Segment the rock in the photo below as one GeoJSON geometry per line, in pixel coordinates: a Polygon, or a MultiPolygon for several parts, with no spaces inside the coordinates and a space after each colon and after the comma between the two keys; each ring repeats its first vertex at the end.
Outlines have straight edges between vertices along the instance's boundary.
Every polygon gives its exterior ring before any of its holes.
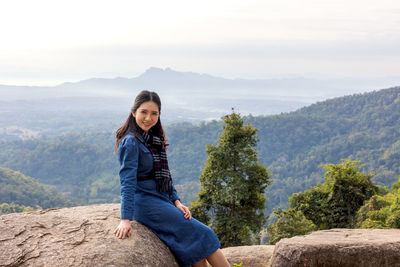
{"type": "Polygon", "coordinates": [[[288,239],[283,239],[276,244],[272,260],[271,266],[275,267],[308,266],[340,267],[355,266],[359,267],[396,266],[400,266],[400,229],[332,229],[315,232],[304,236],[298,236],[288,239]]]}
{"type": "MultiPolygon", "coordinates": [[[[123,239],[117,239],[113,233],[120,220],[120,204],[102,204],[95,205],[9,214],[0,216],[0,266],[142,266],[148,266],[177,267],[178,265],[173,255],[165,244],[151,230],[132,220],[133,230],[131,237],[123,239]]],[[[340,267],[355,266],[400,266],[400,229],[332,229],[312,233],[304,236],[299,236],[288,239],[283,239],[274,246],[252,246],[230,247],[221,249],[231,265],[242,262],[244,267],[271,266],[275,267],[308,266],[340,267]]]]}
{"type": "Polygon", "coordinates": [[[152,232],[144,226],[132,220],[133,230],[131,237],[119,240],[113,233],[120,220],[120,204],[103,204],[86,206],[45,210],[39,211],[9,214],[0,216],[0,266],[138,266],[178,266],[173,255],[165,244],[152,232]]]}
{"type": "Polygon", "coordinates": [[[243,263],[243,267],[249,266],[254,267],[270,267],[270,261],[272,254],[274,250],[274,246],[264,245],[255,245],[253,246],[243,246],[223,248],[222,251],[225,256],[229,262],[232,267],[234,263],[240,264],[239,263],[243,263]]]}

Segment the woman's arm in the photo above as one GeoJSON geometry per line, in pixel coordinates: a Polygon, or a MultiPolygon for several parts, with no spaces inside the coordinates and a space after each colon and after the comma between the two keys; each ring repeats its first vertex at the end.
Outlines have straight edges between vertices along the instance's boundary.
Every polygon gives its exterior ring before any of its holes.
{"type": "Polygon", "coordinates": [[[137,179],[137,171],[138,165],[139,151],[136,142],[129,136],[121,141],[118,152],[119,152],[119,159],[121,166],[119,173],[120,177],[121,189],[121,220],[118,226],[115,228],[114,233],[117,238],[121,238],[130,237],[132,232],[132,226],[130,221],[133,219],[134,211],[134,201],[137,179]]]}
{"type": "Polygon", "coordinates": [[[134,213],[134,200],[136,188],[137,180],[137,173],[139,156],[139,152],[138,145],[134,139],[130,135],[128,137],[122,140],[119,149],[119,160],[121,165],[119,173],[120,178],[121,190],[121,219],[125,219],[132,220],[134,213]]]}

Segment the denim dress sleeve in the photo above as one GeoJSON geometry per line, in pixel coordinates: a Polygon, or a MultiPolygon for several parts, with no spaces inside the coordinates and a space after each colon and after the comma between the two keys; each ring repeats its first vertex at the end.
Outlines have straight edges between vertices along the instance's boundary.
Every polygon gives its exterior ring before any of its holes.
{"type": "Polygon", "coordinates": [[[173,203],[177,200],[180,200],[180,197],[179,197],[175,188],[172,182],[172,195],[170,197],[172,203],[173,203]]]}
{"type": "Polygon", "coordinates": [[[132,220],[134,215],[134,211],[135,207],[134,202],[136,188],[137,182],[137,172],[138,168],[139,152],[138,145],[131,135],[127,135],[121,142],[118,149],[120,166],[119,177],[120,175],[121,193],[121,219],[127,219],[132,220]]]}

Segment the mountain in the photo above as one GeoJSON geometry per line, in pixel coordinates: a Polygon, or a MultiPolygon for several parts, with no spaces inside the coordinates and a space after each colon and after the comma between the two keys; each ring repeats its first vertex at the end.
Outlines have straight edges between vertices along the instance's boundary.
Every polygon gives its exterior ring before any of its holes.
{"type": "Polygon", "coordinates": [[[131,78],[118,77],[113,79],[95,78],[74,82],[68,82],[53,86],[18,86],[0,85],[0,140],[13,140],[44,136],[54,136],[69,132],[89,131],[97,129],[105,130],[116,127],[122,123],[126,118],[138,92],[145,89],[158,91],[163,103],[162,112],[163,120],[165,124],[183,121],[195,123],[217,119],[230,112],[232,107],[243,114],[262,115],[278,114],[293,111],[312,103],[345,94],[368,91],[389,84],[400,84],[400,77],[367,78],[315,79],[300,77],[295,77],[260,79],[230,79],[192,72],[180,72],[168,68],[164,69],[152,67],[139,76],[131,78]]]}
{"type": "Polygon", "coordinates": [[[0,140],[9,140],[26,139],[32,136],[55,136],[66,132],[96,129],[109,129],[122,123],[126,118],[137,94],[144,89],[157,91],[161,97],[163,104],[162,111],[163,121],[167,124],[179,121],[196,122],[207,120],[218,119],[234,107],[244,113],[263,114],[274,114],[294,110],[312,102],[308,97],[291,97],[280,92],[268,82],[226,79],[204,74],[188,72],[178,72],[171,69],[161,69],[152,67],[140,76],[132,78],[124,78],[120,77],[112,79],[94,78],[73,83],[69,82],[54,86],[41,87],[37,86],[14,86],[0,85],[0,140]]]}
{"type": "Polygon", "coordinates": [[[230,79],[200,73],[176,71],[170,68],[163,69],[155,67],[151,67],[142,74],[136,77],[130,78],[119,77],[113,78],[93,78],[76,82],[67,82],[54,86],[24,86],[0,85],[0,96],[3,101],[26,100],[60,97],[107,97],[111,96],[124,98],[128,95],[143,89],[154,90],[163,95],[175,93],[178,98],[183,96],[179,94],[187,95],[199,93],[201,97],[211,92],[214,97],[240,97],[256,99],[256,96],[265,98],[287,100],[307,103],[351,93],[368,91],[400,83],[400,77],[359,78],[355,77],[339,78],[308,78],[299,76],[259,79],[244,79],[240,78],[230,79]]]}
{"type": "Polygon", "coordinates": [[[295,192],[301,191],[323,181],[324,170],[320,164],[332,163],[336,164],[346,158],[359,161],[365,164],[364,171],[368,172],[373,170],[376,174],[373,179],[376,184],[389,186],[396,181],[400,171],[400,86],[388,89],[337,98],[314,104],[294,112],[277,116],[253,117],[247,121],[259,129],[260,138],[259,149],[262,160],[275,175],[275,182],[268,190],[268,197],[278,205],[285,205],[288,196],[295,192]]]}
{"type": "Polygon", "coordinates": [[[76,82],[67,82],[54,86],[22,86],[0,85],[0,116],[9,105],[19,113],[28,111],[22,107],[28,105],[40,106],[42,111],[50,110],[54,112],[65,107],[80,112],[86,108],[86,104],[80,104],[80,98],[88,102],[88,106],[93,106],[93,102],[98,104],[91,110],[101,112],[110,108],[115,112],[121,113],[133,104],[134,98],[138,92],[145,89],[157,91],[162,98],[166,110],[171,111],[167,119],[175,122],[178,118],[173,110],[182,110],[197,114],[193,119],[182,117],[178,119],[189,121],[200,121],[209,118],[219,118],[233,107],[245,114],[262,115],[276,114],[292,111],[312,103],[347,94],[368,91],[386,86],[400,84],[400,77],[364,78],[319,79],[300,77],[295,77],[260,79],[230,79],[192,72],[180,72],[168,68],[164,69],[152,67],[139,76],[131,78],[117,77],[112,79],[102,78],[93,78],[76,82]],[[56,109],[49,102],[59,103],[56,109]]]}

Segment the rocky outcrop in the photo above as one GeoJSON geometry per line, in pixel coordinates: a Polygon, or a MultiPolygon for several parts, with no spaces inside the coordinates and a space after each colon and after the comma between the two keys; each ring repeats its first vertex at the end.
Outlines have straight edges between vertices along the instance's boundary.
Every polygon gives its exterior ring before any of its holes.
{"type": "Polygon", "coordinates": [[[272,260],[271,266],[276,267],[306,266],[343,267],[351,267],[355,266],[360,267],[376,267],[385,266],[389,267],[400,266],[400,229],[331,229],[329,230],[319,231],[303,236],[298,236],[288,239],[283,239],[276,244],[272,260]]]}
{"type": "Polygon", "coordinates": [[[242,266],[244,267],[248,266],[255,267],[270,267],[270,260],[272,256],[274,250],[274,246],[262,245],[255,246],[243,246],[223,248],[222,251],[225,256],[229,262],[232,267],[235,263],[238,264],[243,263],[242,266]]]}
{"type": "MultiPolygon", "coordinates": [[[[123,239],[117,239],[113,233],[119,222],[120,214],[120,204],[102,204],[96,205],[9,214],[0,216],[0,266],[148,266],[177,267],[178,265],[173,255],[163,242],[151,231],[133,220],[133,231],[131,237],[123,239]]],[[[288,239],[283,239],[274,246],[253,246],[231,247],[222,250],[231,265],[242,262],[244,267],[259,267],[322,266],[326,267],[347,266],[400,266],[400,229],[330,229],[332,230],[319,231],[303,236],[299,236],[288,239]]]]}
{"type": "Polygon", "coordinates": [[[355,267],[379,267],[383,266],[388,267],[393,267],[400,266],[400,229],[329,229],[331,230],[318,231],[307,235],[294,237],[287,239],[283,239],[274,246],[249,246],[224,248],[222,251],[232,265],[235,263],[243,263],[243,267],[251,266],[252,267],[301,267],[355,267]]]}
{"type": "Polygon", "coordinates": [[[0,216],[0,266],[137,266],[168,266],[175,267],[179,265],[166,245],[154,234],[148,229],[133,220],[133,233],[129,238],[117,239],[113,233],[119,222],[120,214],[120,204],[103,204],[95,205],[10,214],[0,216]]]}

